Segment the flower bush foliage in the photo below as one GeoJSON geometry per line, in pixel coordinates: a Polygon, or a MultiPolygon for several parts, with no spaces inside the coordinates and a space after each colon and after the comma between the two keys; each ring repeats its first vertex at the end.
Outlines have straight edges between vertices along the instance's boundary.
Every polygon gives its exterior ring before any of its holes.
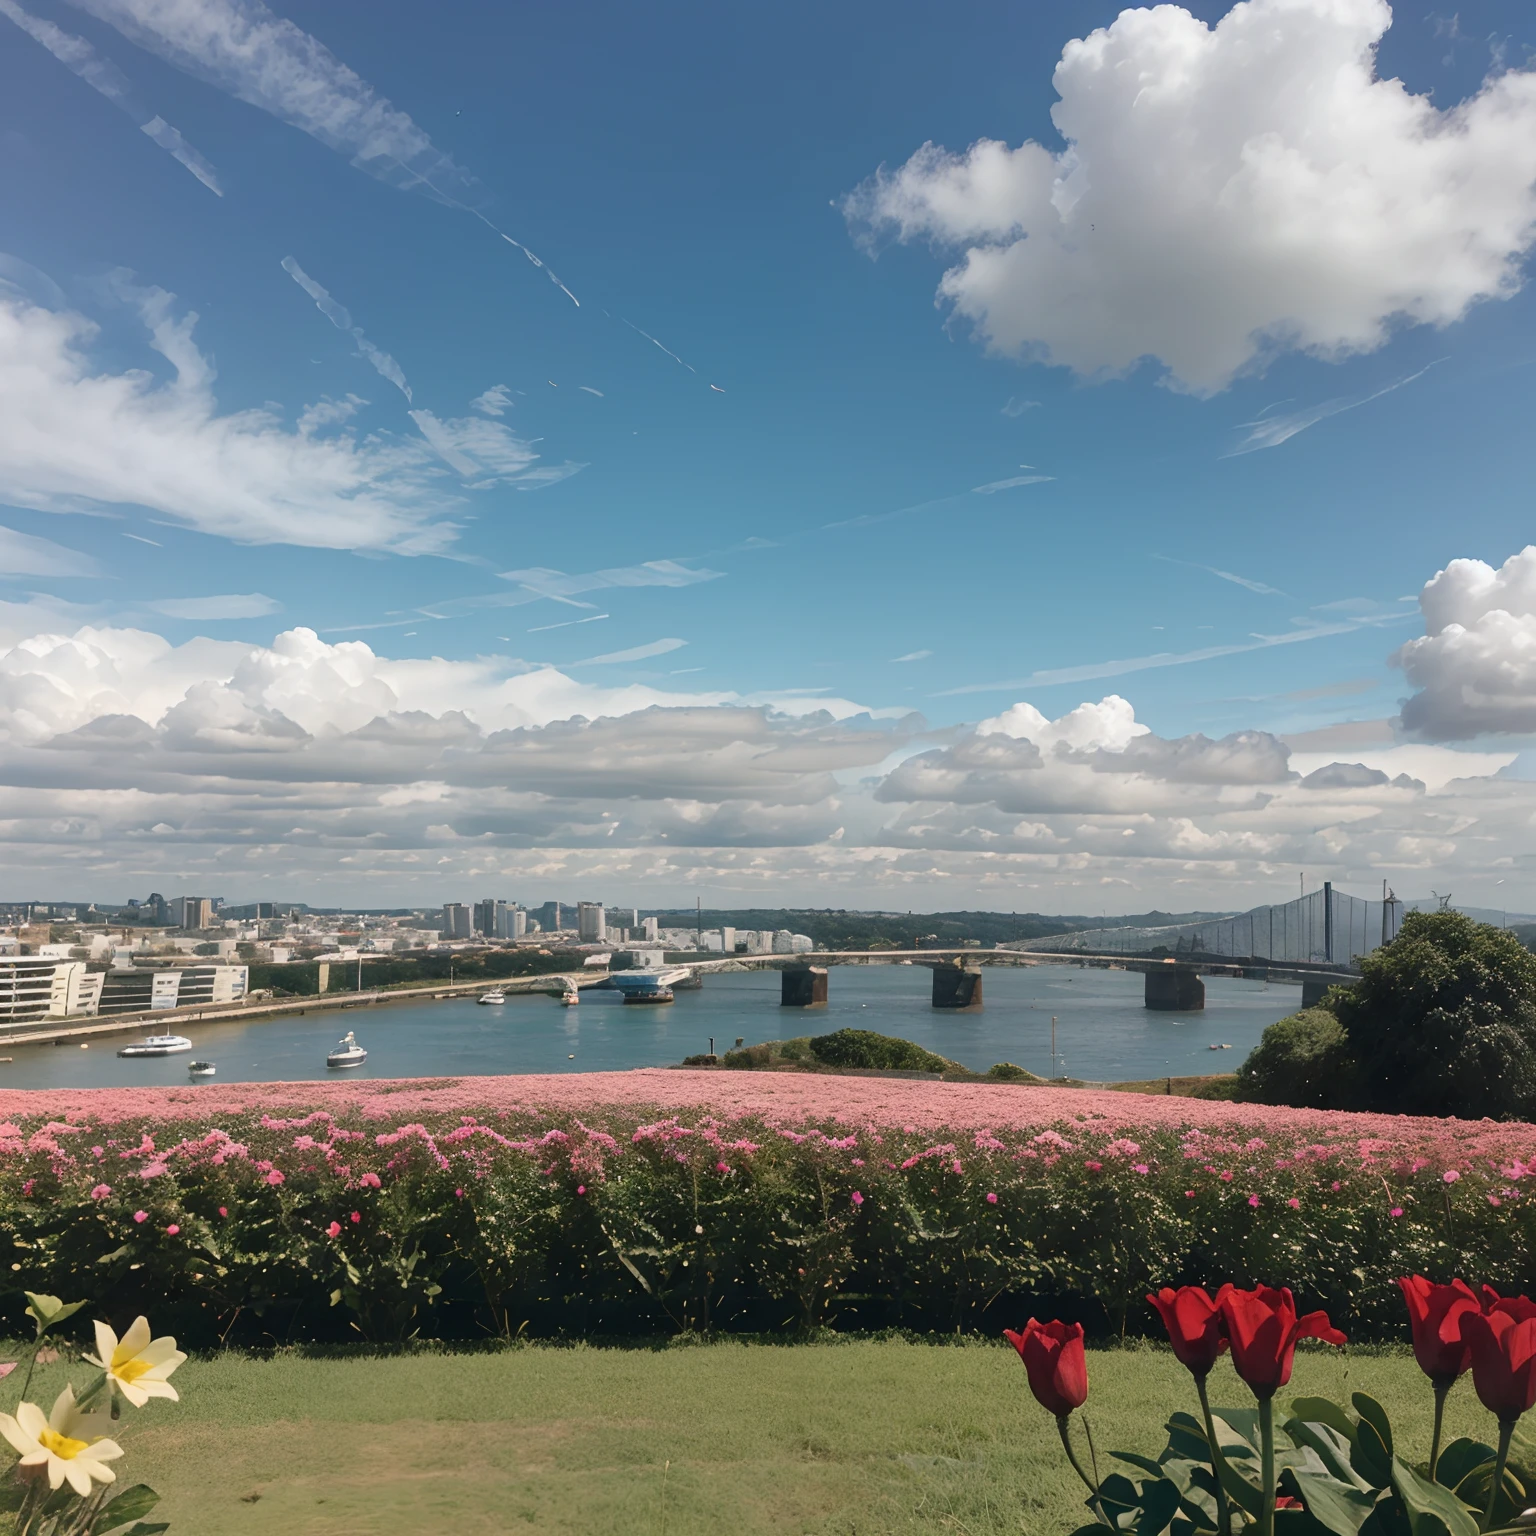
{"type": "Polygon", "coordinates": [[[1398,1277],[1472,1272],[1517,1291],[1536,1268],[1536,1127],[1326,1113],[1001,1085],[661,1072],[405,1083],[306,1084],[0,1095],[0,1272],[17,1288],[89,1297],[116,1322],[152,1311],[188,1342],[598,1333],[835,1327],[993,1328],[1029,1312],[1060,1311],[1093,1331],[1155,1328],[1147,1292],[1188,1283],[1285,1284],[1361,1337],[1404,1333],[1398,1277]]]}

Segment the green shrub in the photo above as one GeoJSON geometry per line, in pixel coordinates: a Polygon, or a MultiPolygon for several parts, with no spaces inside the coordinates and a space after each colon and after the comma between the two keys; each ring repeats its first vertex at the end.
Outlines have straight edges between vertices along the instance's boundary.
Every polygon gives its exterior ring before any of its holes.
{"type": "Polygon", "coordinates": [[[1356,1066],[1344,1027],[1333,1013],[1323,1008],[1308,1008],[1267,1027],[1259,1044],[1238,1069],[1236,1093],[1249,1102],[1310,1108],[1349,1107],[1353,1102],[1357,1084],[1356,1066]]]}
{"type": "Polygon", "coordinates": [[[986,1074],[987,1078],[998,1081],[1039,1083],[1045,1081],[1036,1075],[1012,1063],[1004,1062],[995,1064],[989,1068],[986,1074]]]}
{"type": "Polygon", "coordinates": [[[845,1029],[811,1039],[810,1048],[816,1059],[828,1066],[883,1070],[909,1070],[937,1072],[961,1069],[958,1065],[907,1040],[858,1029],[845,1029]]]}

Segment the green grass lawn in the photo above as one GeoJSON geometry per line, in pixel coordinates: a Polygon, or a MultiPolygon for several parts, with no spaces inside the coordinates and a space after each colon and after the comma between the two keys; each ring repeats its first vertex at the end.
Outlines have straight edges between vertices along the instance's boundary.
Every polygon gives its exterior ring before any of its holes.
{"type": "MultiPolygon", "coordinates": [[[[401,1536],[423,1532],[475,1536],[524,1530],[597,1536],[932,1533],[1066,1533],[1084,1520],[1080,1486],[1064,1469],[1053,1421],[1030,1398],[1021,1364],[1011,1349],[861,1341],[778,1347],[730,1342],[659,1350],[531,1347],[498,1354],[332,1359],[226,1357],[186,1363],[176,1375],[181,1404],[155,1403],[125,1427],[120,1476],[159,1487],[175,1536],[401,1536]]],[[[1103,1469],[1111,1447],[1157,1454],[1167,1413],[1194,1405],[1187,1375],[1163,1350],[1091,1351],[1089,1413],[1103,1469]]],[[[1408,1353],[1347,1355],[1313,1350],[1299,1356],[1289,1396],[1370,1391],[1391,1409],[1402,1449],[1416,1459],[1428,1453],[1430,1392],[1408,1353]]],[[[1489,1430],[1467,1380],[1453,1394],[1447,1424],[1452,1433],[1489,1430]]],[[[1252,1402],[1224,1359],[1211,1380],[1216,1404],[1252,1402]]],[[[48,1402],[67,1373],[54,1364],[30,1395],[48,1402]]]]}

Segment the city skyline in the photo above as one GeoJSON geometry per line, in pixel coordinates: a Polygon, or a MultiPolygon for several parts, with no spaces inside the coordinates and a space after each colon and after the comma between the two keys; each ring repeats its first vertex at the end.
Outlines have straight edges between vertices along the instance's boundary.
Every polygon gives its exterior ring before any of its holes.
{"type": "Polygon", "coordinates": [[[11,175],[0,241],[0,847],[11,885],[48,899],[229,888],[245,899],[431,907],[445,890],[598,889],[624,906],[1046,911],[1243,910],[1316,883],[1536,911],[1536,572],[1525,452],[1536,322],[1526,263],[1536,232],[1536,30],[1512,0],[1423,15],[1373,0],[1255,0],[1121,13],[1115,4],[723,15],[689,3],[655,15],[233,0],[0,0],[0,153],[11,175]]]}

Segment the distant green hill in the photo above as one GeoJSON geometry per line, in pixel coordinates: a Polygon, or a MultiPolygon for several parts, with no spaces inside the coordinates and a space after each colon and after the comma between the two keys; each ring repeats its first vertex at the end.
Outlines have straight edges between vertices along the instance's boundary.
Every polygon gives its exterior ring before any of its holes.
{"type": "Polygon", "coordinates": [[[692,927],[701,922],[704,929],[732,926],[738,929],[776,930],[785,929],[805,934],[820,946],[831,949],[860,949],[872,947],[912,948],[927,937],[943,945],[956,945],[969,938],[989,947],[1000,942],[1049,936],[1106,925],[1150,926],[1201,921],[1221,914],[1201,912],[1181,913],[1156,912],[1110,917],[964,911],[925,914],[829,909],[704,909],[701,915],[694,909],[641,909],[642,915],[655,915],[664,927],[692,927]]]}

